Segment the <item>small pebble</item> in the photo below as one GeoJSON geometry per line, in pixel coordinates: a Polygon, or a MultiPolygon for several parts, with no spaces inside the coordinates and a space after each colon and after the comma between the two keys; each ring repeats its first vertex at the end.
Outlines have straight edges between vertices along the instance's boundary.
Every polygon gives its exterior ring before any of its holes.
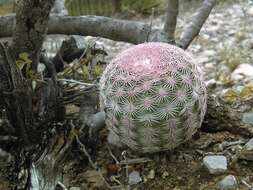
{"type": "Polygon", "coordinates": [[[152,171],[151,169],[147,177],[149,179],[154,179],[155,177],[155,172],[152,168],[152,171]]]}
{"type": "Polygon", "coordinates": [[[236,180],[235,176],[231,175],[226,176],[221,182],[220,180],[220,183],[218,185],[219,189],[222,190],[232,190],[236,189],[237,184],[237,180],[236,180]]]}
{"type": "Polygon", "coordinates": [[[162,178],[164,179],[169,176],[169,174],[166,170],[164,173],[163,171],[162,178]]]}

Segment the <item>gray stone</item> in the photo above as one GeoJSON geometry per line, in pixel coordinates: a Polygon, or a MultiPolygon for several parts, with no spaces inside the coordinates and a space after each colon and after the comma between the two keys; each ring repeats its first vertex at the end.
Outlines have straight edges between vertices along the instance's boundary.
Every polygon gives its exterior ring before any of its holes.
{"type": "Polygon", "coordinates": [[[203,160],[203,162],[206,168],[208,169],[209,173],[213,174],[217,174],[224,173],[227,169],[227,160],[225,156],[215,155],[211,155],[213,156],[205,156],[203,160]]]}
{"type": "Polygon", "coordinates": [[[243,121],[244,123],[253,125],[253,112],[246,112],[248,113],[244,113],[243,116],[243,121]]]}
{"type": "Polygon", "coordinates": [[[236,180],[235,176],[231,175],[226,176],[221,182],[220,180],[219,186],[218,184],[220,190],[231,190],[236,189],[237,184],[237,180],[236,180]]]}
{"type": "Polygon", "coordinates": [[[139,183],[143,180],[142,179],[138,171],[132,171],[129,175],[129,180],[128,180],[130,185],[134,185],[139,183]]]}

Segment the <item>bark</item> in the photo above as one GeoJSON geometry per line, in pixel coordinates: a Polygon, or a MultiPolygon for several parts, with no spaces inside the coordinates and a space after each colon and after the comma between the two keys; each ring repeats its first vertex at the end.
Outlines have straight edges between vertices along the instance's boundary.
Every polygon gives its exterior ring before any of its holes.
{"type": "Polygon", "coordinates": [[[166,19],[164,27],[164,31],[167,32],[169,40],[173,43],[175,43],[175,33],[177,21],[178,11],[179,4],[178,0],[168,0],[167,3],[166,19]]]}
{"type": "Polygon", "coordinates": [[[27,52],[29,56],[33,63],[33,69],[36,70],[38,61],[39,61],[40,52],[46,33],[49,16],[49,14],[54,3],[54,0],[43,0],[45,1],[37,0],[17,0],[16,17],[16,27],[14,33],[13,40],[13,44],[12,46],[17,58],[20,53],[27,52]]]}
{"type": "MultiPolygon", "coordinates": [[[[50,78],[42,78],[37,72],[37,65],[41,57],[41,61],[47,61],[41,54],[41,49],[47,29],[47,25],[49,18],[49,14],[54,3],[54,0],[22,0],[17,1],[16,26],[13,37],[12,47],[1,44],[0,49],[0,69],[1,73],[0,90],[0,109],[5,108],[7,111],[7,119],[14,130],[16,142],[6,141],[7,146],[3,146],[2,142],[0,143],[1,147],[9,147],[5,150],[12,154],[14,158],[13,164],[16,168],[7,175],[13,176],[10,182],[17,184],[14,189],[29,189],[31,186],[31,170],[32,163],[38,160],[46,148],[51,145],[50,140],[51,134],[50,130],[54,127],[53,123],[62,122],[64,118],[64,108],[61,90],[56,81],[56,73],[49,61],[47,68],[49,72],[50,78]],[[24,52],[27,53],[32,61],[32,68],[35,74],[31,76],[27,75],[28,69],[20,69],[16,63],[16,59],[19,59],[19,54],[24,52]],[[36,88],[32,88],[32,84],[36,81],[36,88]],[[39,79],[42,83],[38,84],[39,79]],[[18,173],[24,171],[22,174],[18,173]]],[[[0,136],[2,136],[2,130],[0,130],[0,136]]],[[[10,15],[7,20],[12,19],[10,15]]],[[[11,27],[14,25],[13,19],[11,27]]],[[[8,135],[12,135],[11,130],[8,135]]],[[[50,173],[49,169],[47,172],[50,173]]]]}
{"type": "Polygon", "coordinates": [[[155,31],[150,34],[150,27],[146,24],[140,22],[123,20],[108,18],[109,17],[95,16],[69,17],[59,17],[51,17],[49,24],[49,28],[48,33],[53,34],[53,33],[64,34],[74,34],[86,36],[102,37],[110,39],[117,41],[122,41],[131,43],[136,44],[145,42],[154,35],[155,31]]]}
{"type": "MultiPolygon", "coordinates": [[[[36,185],[38,186],[33,189],[46,190],[54,190],[56,186],[59,181],[62,181],[64,173],[64,167],[66,167],[66,160],[68,156],[69,156],[71,152],[72,144],[74,140],[75,130],[77,129],[73,128],[69,129],[69,131],[65,130],[63,130],[63,128],[67,128],[69,126],[62,125],[64,126],[56,126],[59,128],[63,127],[62,128],[61,130],[58,129],[57,133],[54,134],[51,139],[50,143],[47,144],[44,149],[41,157],[40,160],[35,163],[34,164],[33,168],[36,172],[36,174],[31,177],[36,177],[39,179],[39,183],[36,185]]],[[[64,180],[67,181],[66,177],[64,180]]]]}
{"type": "Polygon", "coordinates": [[[202,5],[199,9],[194,15],[191,22],[185,28],[178,43],[179,46],[184,49],[187,49],[188,47],[196,36],[198,35],[202,27],[209,15],[216,2],[216,0],[204,0],[202,5]]]}
{"type": "MultiPolygon", "coordinates": [[[[16,169],[19,170],[23,167],[26,169],[28,168],[27,156],[22,154],[31,147],[31,139],[29,138],[28,129],[31,125],[32,121],[32,116],[31,93],[31,89],[27,84],[22,74],[18,68],[15,61],[15,57],[11,49],[3,44],[0,44],[0,67],[1,73],[0,90],[0,94],[1,98],[0,107],[6,109],[7,119],[10,124],[14,130],[13,135],[17,138],[17,142],[13,141],[0,142],[1,148],[8,147],[4,150],[10,153],[15,157],[15,161],[19,162],[16,169]]],[[[18,173],[13,173],[13,179],[17,180],[18,173]]],[[[1,129],[0,136],[5,135],[1,129]]],[[[7,134],[8,135],[12,134],[10,130],[7,134]]],[[[23,187],[28,185],[24,182],[23,187]]],[[[19,183],[22,184],[21,180],[19,183]]]]}
{"type": "Polygon", "coordinates": [[[0,62],[0,69],[2,72],[0,88],[0,92],[2,99],[1,103],[1,107],[7,107],[7,112],[8,118],[11,118],[11,124],[16,129],[15,134],[23,141],[22,146],[29,146],[29,141],[27,133],[26,125],[32,120],[30,116],[29,111],[31,111],[31,102],[27,99],[32,91],[26,85],[23,77],[20,71],[16,66],[14,57],[11,53],[10,49],[3,44],[0,44],[0,53],[1,57],[0,62]],[[11,91],[15,91],[17,93],[11,93],[11,91]],[[7,94],[10,93],[10,95],[7,94]]]}

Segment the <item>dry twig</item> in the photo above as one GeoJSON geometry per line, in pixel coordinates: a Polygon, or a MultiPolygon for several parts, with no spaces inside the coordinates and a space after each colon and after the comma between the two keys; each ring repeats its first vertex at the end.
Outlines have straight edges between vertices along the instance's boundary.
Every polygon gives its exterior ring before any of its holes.
{"type": "Polygon", "coordinates": [[[194,15],[191,22],[186,27],[184,31],[181,36],[180,40],[178,44],[181,48],[186,49],[187,49],[190,44],[194,38],[198,35],[202,27],[209,15],[216,2],[216,0],[204,0],[203,4],[202,5],[199,9],[194,15]]]}
{"type": "Polygon", "coordinates": [[[92,161],[91,157],[86,149],[85,145],[81,142],[78,136],[79,135],[75,135],[76,140],[81,149],[81,150],[85,155],[88,159],[88,160],[91,165],[98,173],[100,177],[103,181],[107,187],[108,189],[112,189],[111,185],[107,182],[100,170],[98,166],[92,161]]]}

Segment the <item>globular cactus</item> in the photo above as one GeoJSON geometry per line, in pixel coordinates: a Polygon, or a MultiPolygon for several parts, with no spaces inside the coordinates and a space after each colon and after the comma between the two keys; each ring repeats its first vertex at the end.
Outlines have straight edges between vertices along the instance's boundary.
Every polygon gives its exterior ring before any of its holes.
{"type": "Polygon", "coordinates": [[[101,108],[105,110],[106,114],[106,123],[110,132],[108,138],[109,142],[119,145],[119,144],[126,145],[132,149],[144,153],[155,152],[172,149],[191,138],[192,136],[201,125],[205,114],[207,94],[201,71],[194,62],[191,56],[183,50],[175,46],[163,43],[144,43],[130,48],[120,53],[108,66],[104,72],[100,82],[100,98],[101,108]]]}

